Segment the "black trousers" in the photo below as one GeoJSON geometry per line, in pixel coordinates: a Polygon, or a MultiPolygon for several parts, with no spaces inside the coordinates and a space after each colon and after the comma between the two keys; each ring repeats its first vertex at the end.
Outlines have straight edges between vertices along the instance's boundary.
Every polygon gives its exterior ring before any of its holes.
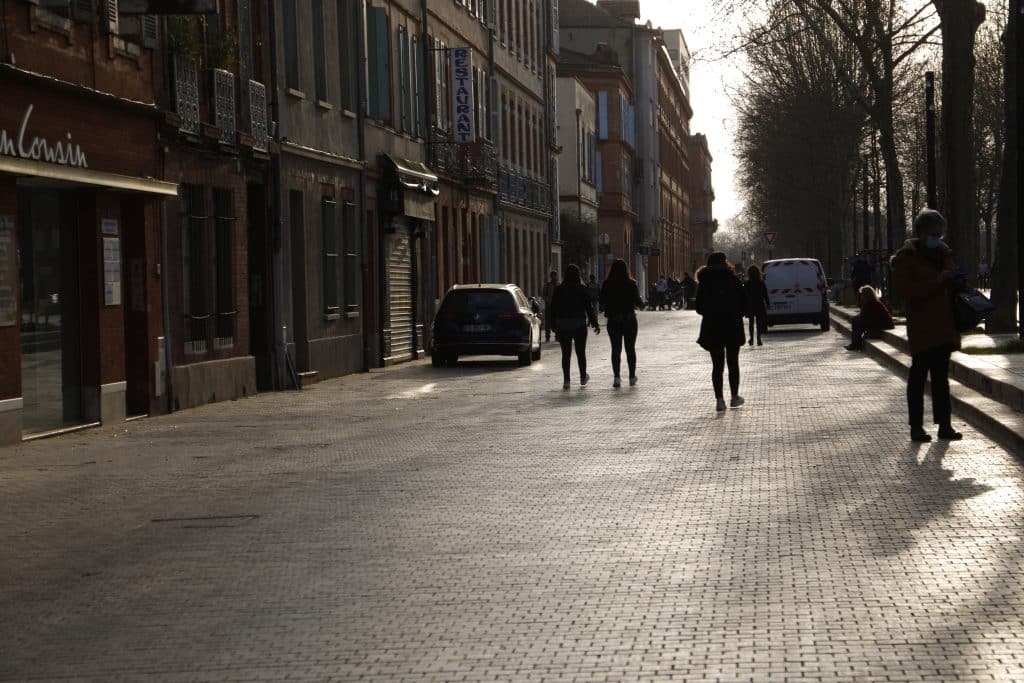
{"type": "Polygon", "coordinates": [[[624,343],[629,373],[629,377],[636,376],[636,365],[637,359],[635,346],[638,333],[638,323],[636,317],[622,321],[608,319],[606,329],[611,343],[612,355],[611,359],[614,376],[620,377],[621,354],[624,343]]]}
{"type": "Polygon", "coordinates": [[[938,347],[912,355],[912,363],[908,378],[907,395],[910,428],[923,428],[923,403],[925,382],[930,374],[933,414],[934,422],[941,427],[951,425],[951,405],[948,375],[952,349],[948,347],[938,347]]]}
{"type": "Polygon", "coordinates": [[[740,378],[739,361],[739,346],[719,346],[709,350],[712,359],[713,367],[712,381],[716,398],[724,398],[723,385],[724,371],[728,364],[730,391],[733,397],[739,393],[740,378]]]}
{"type": "Polygon", "coordinates": [[[756,315],[748,317],[749,335],[750,343],[754,343],[756,330],[757,343],[761,341],[761,337],[767,329],[766,318],[766,314],[757,313],[756,315]]]}
{"type": "Polygon", "coordinates": [[[572,332],[558,331],[556,335],[560,345],[562,354],[562,365],[564,381],[569,383],[570,377],[570,369],[573,344],[575,343],[577,361],[581,377],[586,374],[587,365],[586,356],[586,344],[588,333],[587,327],[585,325],[572,332]]]}

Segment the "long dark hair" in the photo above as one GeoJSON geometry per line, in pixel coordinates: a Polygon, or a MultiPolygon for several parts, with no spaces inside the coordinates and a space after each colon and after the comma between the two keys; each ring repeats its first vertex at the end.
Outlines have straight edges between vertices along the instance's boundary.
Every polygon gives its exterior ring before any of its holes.
{"type": "Polygon", "coordinates": [[[616,259],[613,263],[607,276],[606,281],[615,283],[618,282],[627,282],[632,280],[631,274],[626,263],[623,259],[616,259]]]}
{"type": "Polygon", "coordinates": [[[752,264],[747,271],[747,276],[749,281],[756,282],[762,282],[763,280],[762,273],[758,266],[752,264]]]}
{"type": "Polygon", "coordinates": [[[566,284],[581,284],[581,276],[579,267],[573,263],[566,266],[563,281],[566,284]]]}
{"type": "Polygon", "coordinates": [[[735,268],[731,262],[729,262],[725,253],[720,251],[709,253],[707,260],[707,267],[710,268],[718,266],[722,266],[735,276],[736,274],[735,268]]]}

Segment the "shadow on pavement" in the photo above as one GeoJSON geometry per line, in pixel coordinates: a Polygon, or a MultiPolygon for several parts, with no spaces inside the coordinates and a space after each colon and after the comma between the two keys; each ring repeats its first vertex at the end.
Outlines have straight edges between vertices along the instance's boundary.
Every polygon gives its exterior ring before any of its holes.
{"type": "Polygon", "coordinates": [[[371,377],[375,380],[383,380],[392,379],[406,381],[421,379],[432,381],[489,374],[504,374],[517,371],[529,372],[529,368],[520,368],[516,359],[488,358],[460,360],[456,365],[448,365],[438,368],[428,364],[421,364],[413,366],[400,366],[393,369],[372,373],[371,377]]]}

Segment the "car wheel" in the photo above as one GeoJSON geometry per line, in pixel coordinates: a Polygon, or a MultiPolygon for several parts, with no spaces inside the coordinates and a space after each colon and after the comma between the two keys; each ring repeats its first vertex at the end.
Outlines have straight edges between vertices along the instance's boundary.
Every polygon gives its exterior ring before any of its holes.
{"type": "Polygon", "coordinates": [[[518,362],[519,366],[527,366],[531,365],[532,361],[532,352],[529,350],[525,351],[525,352],[518,354],[518,362]]]}
{"type": "Polygon", "coordinates": [[[541,360],[541,356],[542,352],[541,345],[542,344],[538,343],[538,347],[532,354],[532,360],[537,361],[541,360]]]}

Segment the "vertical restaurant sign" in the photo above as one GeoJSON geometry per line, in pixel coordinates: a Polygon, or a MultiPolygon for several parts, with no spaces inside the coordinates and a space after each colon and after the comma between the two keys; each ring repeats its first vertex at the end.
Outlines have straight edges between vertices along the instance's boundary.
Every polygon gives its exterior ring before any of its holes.
{"type": "Polygon", "coordinates": [[[472,53],[472,49],[468,47],[451,48],[452,58],[454,134],[456,143],[463,144],[469,144],[475,141],[475,134],[472,53]]]}
{"type": "Polygon", "coordinates": [[[78,144],[74,143],[70,132],[65,133],[65,139],[51,140],[47,138],[33,135],[30,126],[30,121],[34,105],[29,104],[26,109],[17,129],[10,131],[0,128],[0,155],[30,160],[40,161],[79,168],[88,168],[86,155],[78,144]]]}

